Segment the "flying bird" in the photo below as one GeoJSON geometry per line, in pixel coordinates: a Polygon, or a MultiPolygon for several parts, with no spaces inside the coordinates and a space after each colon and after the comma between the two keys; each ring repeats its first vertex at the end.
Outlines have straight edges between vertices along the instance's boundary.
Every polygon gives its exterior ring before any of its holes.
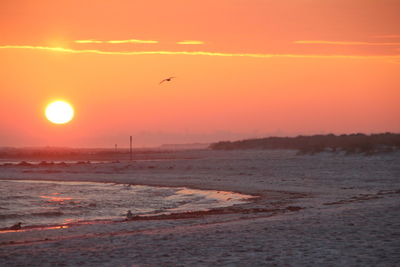
{"type": "Polygon", "coordinates": [[[174,78],[177,78],[175,77],[169,77],[164,79],[158,84],[160,84],[167,81],[169,82],[170,81],[174,78]]]}

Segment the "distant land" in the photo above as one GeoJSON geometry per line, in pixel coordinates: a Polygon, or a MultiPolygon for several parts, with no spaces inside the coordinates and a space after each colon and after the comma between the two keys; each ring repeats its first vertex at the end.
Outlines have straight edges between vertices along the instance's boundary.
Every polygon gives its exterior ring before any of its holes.
{"type": "Polygon", "coordinates": [[[261,150],[272,149],[289,149],[298,150],[298,154],[313,154],[326,151],[335,152],[344,152],[347,154],[360,153],[368,155],[387,152],[391,152],[400,150],[400,134],[390,133],[384,133],[367,135],[360,133],[350,134],[336,135],[332,134],[322,135],[303,136],[291,137],[272,137],[242,140],[238,141],[223,141],[211,144],[209,148],[216,150],[244,150],[257,149],[261,150]]]}
{"type": "MultiPolygon", "coordinates": [[[[33,160],[54,161],[73,160],[84,161],[89,160],[93,161],[122,160],[126,160],[130,158],[130,151],[128,147],[108,148],[88,148],[66,147],[52,147],[48,146],[44,147],[16,147],[4,146],[0,148],[0,162],[11,160],[33,160]]],[[[143,148],[139,147],[133,147],[132,160],[150,160],[171,159],[176,157],[180,158],[185,156],[173,154],[173,152],[207,149],[209,149],[210,143],[191,143],[187,144],[166,144],[156,147],[147,147],[143,148]]]]}
{"type": "Polygon", "coordinates": [[[190,144],[164,144],[159,147],[160,149],[177,150],[181,150],[200,149],[206,149],[210,147],[210,143],[194,143],[190,144]]]}
{"type": "MultiPolygon", "coordinates": [[[[175,157],[172,152],[213,149],[214,150],[297,150],[299,154],[313,154],[323,152],[342,152],[346,154],[361,154],[370,155],[378,153],[385,153],[389,152],[400,151],[400,134],[392,133],[369,134],[356,133],[337,135],[333,134],[289,137],[271,137],[247,139],[236,141],[221,141],[213,143],[165,144],[157,147],[149,148],[133,148],[133,159],[149,160],[170,159],[175,157]]],[[[58,161],[63,160],[124,160],[129,159],[130,149],[125,147],[117,148],[82,148],[60,147],[10,147],[4,146],[0,148],[0,161],[5,161],[13,159],[28,160],[54,160],[58,161]]]]}
{"type": "MultiPolygon", "coordinates": [[[[126,160],[130,158],[129,148],[80,148],[58,147],[0,147],[0,162],[11,160],[25,160],[62,161],[104,161],[113,160],[111,161],[126,160]]],[[[142,160],[152,160],[169,159],[174,158],[174,156],[171,149],[162,149],[158,147],[156,148],[133,148],[133,160],[141,159],[142,160]]]]}

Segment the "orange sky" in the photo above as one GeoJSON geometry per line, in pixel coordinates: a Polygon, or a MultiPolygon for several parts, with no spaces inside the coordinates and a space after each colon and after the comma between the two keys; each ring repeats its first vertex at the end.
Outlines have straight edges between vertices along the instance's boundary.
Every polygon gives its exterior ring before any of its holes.
{"type": "Polygon", "coordinates": [[[115,143],[126,147],[129,134],[133,135],[136,146],[148,146],[169,143],[205,142],[261,136],[326,133],[377,132],[400,132],[400,15],[400,0],[279,0],[213,0],[193,1],[189,0],[151,1],[73,1],[7,0],[0,3],[0,145],[25,146],[38,146],[113,147],[115,143]],[[71,123],[64,125],[53,125],[44,118],[44,108],[52,99],[66,99],[75,106],[76,117],[71,123]],[[176,80],[158,85],[159,81],[168,76],[176,76],[176,80]]]}

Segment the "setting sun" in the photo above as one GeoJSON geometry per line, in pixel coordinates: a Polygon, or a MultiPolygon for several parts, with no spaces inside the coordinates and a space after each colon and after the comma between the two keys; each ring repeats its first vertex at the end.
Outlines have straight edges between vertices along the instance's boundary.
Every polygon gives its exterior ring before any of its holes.
{"type": "Polygon", "coordinates": [[[58,100],[58,101],[51,102],[46,108],[45,113],[47,119],[51,122],[55,124],[64,124],[70,122],[74,116],[74,110],[72,106],[67,102],[58,100]]]}

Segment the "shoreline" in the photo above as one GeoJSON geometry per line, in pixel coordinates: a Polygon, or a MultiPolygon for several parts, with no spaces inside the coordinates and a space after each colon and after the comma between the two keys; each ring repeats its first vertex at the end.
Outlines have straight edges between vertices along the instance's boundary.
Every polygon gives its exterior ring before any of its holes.
{"type": "MultiPolygon", "coordinates": [[[[290,211],[290,212],[297,211],[305,208],[297,206],[288,206],[283,202],[278,206],[271,208],[258,208],[253,206],[258,204],[266,202],[269,200],[266,194],[252,194],[250,195],[235,191],[225,191],[221,189],[211,189],[193,188],[186,186],[175,186],[171,185],[167,187],[163,185],[157,185],[141,184],[139,185],[155,187],[196,190],[200,190],[205,192],[210,191],[220,192],[224,193],[239,194],[246,198],[240,199],[245,203],[237,203],[227,206],[211,208],[208,208],[204,210],[172,211],[165,210],[164,212],[135,215],[130,219],[125,218],[117,219],[105,219],[83,220],[78,220],[70,223],[54,224],[32,225],[24,226],[17,230],[12,230],[8,227],[0,228],[0,234],[12,232],[22,232],[36,230],[41,230],[61,228],[68,228],[85,224],[91,224],[118,223],[130,221],[142,221],[187,219],[200,218],[212,215],[220,215],[233,214],[237,215],[242,214],[277,213],[281,214],[290,211]]],[[[48,179],[44,180],[38,179],[33,180],[17,179],[10,179],[0,178],[0,181],[43,182],[56,182],[91,183],[102,183],[107,184],[130,185],[134,186],[139,184],[127,183],[105,182],[100,182],[86,181],[81,179],[73,180],[54,180],[48,179]]],[[[281,200],[288,199],[294,199],[306,197],[310,197],[310,195],[292,192],[276,191],[271,190],[267,193],[277,194],[281,194],[281,200]]]]}

